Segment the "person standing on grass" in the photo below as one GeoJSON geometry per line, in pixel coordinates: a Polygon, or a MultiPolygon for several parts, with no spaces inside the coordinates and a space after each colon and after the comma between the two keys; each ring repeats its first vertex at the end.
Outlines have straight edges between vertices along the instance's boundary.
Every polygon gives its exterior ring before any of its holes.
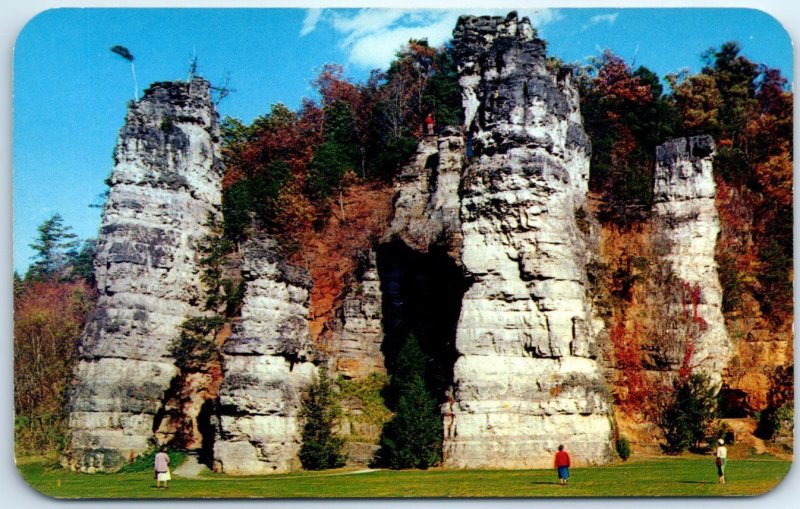
{"type": "Polygon", "coordinates": [[[726,484],[725,473],[725,469],[727,461],[727,449],[724,445],[725,441],[721,437],[718,441],[719,445],[715,452],[716,463],[719,479],[719,484],[726,484]]]}
{"type": "Polygon", "coordinates": [[[567,485],[569,475],[570,459],[569,454],[565,451],[563,445],[558,445],[558,451],[555,455],[554,461],[554,465],[557,471],[560,484],[563,485],[567,485]]]}
{"type": "Polygon", "coordinates": [[[168,466],[170,461],[169,457],[166,452],[166,447],[162,446],[160,450],[155,457],[154,464],[156,480],[156,488],[160,488],[163,481],[163,488],[168,488],[168,482],[171,478],[169,468],[168,466]]]}

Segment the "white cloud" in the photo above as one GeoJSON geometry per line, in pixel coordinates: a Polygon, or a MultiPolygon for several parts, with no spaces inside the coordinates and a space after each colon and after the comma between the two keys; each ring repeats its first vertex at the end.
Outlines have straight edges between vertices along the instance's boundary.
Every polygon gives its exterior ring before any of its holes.
{"type": "Polygon", "coordinates": [[[584,30],[590,26],[606,23],[610,26],[614,24],[619,14],[618,12],[613,14],[609,14],[597,15],[590,17],[588,25],[584,25],[584,30]]]}
{"type": "Polygon", "coordinates": [[[317,8],[318,9],[308,9],[306,13],[300,33],[300,38],[314,31],[321,18],[323,11],[317,8]]]}
{"type": "MultiPolygon", "coordinates": [[[[507,10],[488,10],[477,12],[470,10],[421,10],[379,9],[373,8],[354,11],[344,10],[328,10],[313,14],[309,11],[306,15],[300,35],[305,35],[315,30],[321,21],[329,23],[339,37],[338,47],[347,54],[349,63],[360,68],[385,68],[393,58],[396,52],[411,38],[418,39],[426,38],[431,46],[438,46],[450,39],[458,17],[464,14],[476,14],[507,15],[507,10]]],[[[527,15],[534,26],[539,27],[563,18],[559,11],[552,9],[541,9],[535,11],[520,13],[520,16],[527,15]]]]}
{"type": "Polygon", "coordinates": [[[533,26],[539,28],[547,24],[564,19],[562,12],[557,9],[549,9],[545,8],[536,10],[529,13],[521,11],[520,16],[528,16],[533,26]]]}

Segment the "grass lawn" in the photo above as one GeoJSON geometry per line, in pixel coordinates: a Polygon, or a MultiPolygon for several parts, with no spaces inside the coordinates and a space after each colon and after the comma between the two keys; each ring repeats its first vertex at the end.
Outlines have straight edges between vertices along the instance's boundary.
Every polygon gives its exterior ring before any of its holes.
{"type": "Polygon", "coordinates": [[[775,487],[789,471],[792,463],[767,456],[730,460],[727,467],[728,485],[718,485],[713,460],[710,456],[688,456],[677,458],[642,458],[611,466],[571,469],[570,485],[559,487],[553,470],[528,470],[520,471],[480,470],[374,471],[365,473],[352,470],[338,470],[318,472],[302,472],[280,475],[235,477],[209,473],[195,479],[183,479],[173,476],[169,489],[156,489],[151,472],[130,474],[77,474],[48,466],[53,464],[39,458],[19,459],[17,464],[23,478],[38,491],[51,497],[64,498],[290,498],[301,497],[349,498],[366,497],[586,497],[609,496],[714,496],[759,495],[775,487]]]}

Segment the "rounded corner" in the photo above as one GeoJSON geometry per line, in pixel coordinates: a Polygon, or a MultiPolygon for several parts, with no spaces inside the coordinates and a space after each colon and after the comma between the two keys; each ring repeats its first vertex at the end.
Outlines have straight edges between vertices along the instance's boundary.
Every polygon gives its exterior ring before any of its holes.
{"type": "MultiPolygon", "coordinates": [[[[790,476],[795,466],[795,459],[792,453],[792,459],[789,464],[789,468],[780,480],[764,492],[752,495],[752,498],[757,498],[776,495],[776,490],[780,489],[780,487],[786,483],[790,476]]],[[[796,485],[792,486],[787,489],[795,489],[796,485]]]]}
{"type": "Polygon", "coordinates": [[[742,7],[741,11],[749,11],[767,17],[779,26],[784,34],[789,45],[793,58],[794,56],[794,42],[792,35],[787,26],[777,15],[758,7],[742,7]]]}
{"type": "Polygon", "coordinates": [[[49,500],[58,501],[62,499],[51,494],[49,494],[36,487],[31,481],[23,472],[18,461],[18,457],[15,451],[13,461],[14,459],[14,470],[20,481],[33,496],[43,497],[49,500]]]}
{"type": "Polygon", "coordinates": [[[31,27],[36,25],[41,19],[59,12],[75,10],[75,8],[69,7],[52,7],[38,12],[28,19],[16,35],[13,45],[14,54],[16,55],[21,38],[32,28],[31,27]]]}

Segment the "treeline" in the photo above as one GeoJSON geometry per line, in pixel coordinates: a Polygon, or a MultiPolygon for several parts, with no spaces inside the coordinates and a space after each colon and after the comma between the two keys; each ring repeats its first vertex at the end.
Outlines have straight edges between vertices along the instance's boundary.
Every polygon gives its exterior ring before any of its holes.
{"type": "MultiPolygon", "coordinates": [[[[705,52],[706,66],[697,74],[676,73],[664,77],[671,89],[667,92],[656,74],[644,67],[633,68],[610,52],[577,69],[585,127],[593,143],[590,189],[600,202],[600,220],[625,230],[645,220],[651,207],[655,146],[672,137],[707,133],[714,136],[718,149],[715,165],[722,230],[717,256],[724,293],[723,307],[728,315],[743,312],[745,297],[752,296],[768,319],[783,324],[792,314],[792,93],[780,71],[749,61],[734,42],[705,52]]],[[[306,100],[296,112],[279,103],[249,125],[228,117],[221,122],[225,166],[222,231],[201,248],[204,261],[203,283],[209,292],[208,307],[227,317],[236,314],[242,286],[224,274],[226,256],[258,228],[279,237],[289,253],[303,251],[309,238],[323,239],[318,258],[349,257],[370,235],[358,233],[369,218],[346,205],[348,195],[372,185],[386,188],[417,146],[426,114],[434,114],[438,125],[460,125],[463,121],[456,67],[450,47],[432,48],[423,40],[411,40],[384,72],[373,72],[365,84],[347,80],[340,65],[326,65],[313,83],[320,102],[306,100]],[[327,237],[320,234],[334,220],[340,226],[327,237]]],[[[65,392],[76,355],[77,342],[93,300],[92,242],[80,244],[57,214],[43,223],[34,245],[34,263],[25,275],[14,278],[15,414],[16,443],[20,450],[40,451],[56,449],[66,436],[65,392]]],[[[395,415],[382,442],[386,463],[408,466],[434,464],[440,452],[425,439],[420,463],[406,460],[400,443],[403,426],[430,418],[424,381],[411,369],[390,382],[391,390],[412,392],[392,404],[393,409],[426,410],[426,417],[395,415]]],[[[788,396],[777,394],[773,406],[782,404],[788,396]]],[[[374,202],[364,201],[361,208],[369,208],[374,202]]],[[[320,262],[320,272],[330,268],[320,262]]]]}
{"type": "Polygon", "coordinates": [[[39,225],[37,238],[31,246],[34,250],[33,262],[23,277],[14,273],[14,378],[15,444],[18,451],[33,452],[46,452],[59,449],[63,446],[67,431],[66,394],[77,354],[78,343],[86,318],[94,303],[95,297],[92,261],[95,246],[90,240],[80,243],[59,214],[55,214],[39,225]]]}
{"type": "Polygon", "coordinates": [[[433,114],[440,125],[461,124],[461,99],[451,50],[447,47],[438,49],[430,47],[425,40],[411,40],[390,65],[386,72],[374,71],[365,84],[354,83],[345,77],[341,65],[327,64],[312,84],[320,97],[320,103],[305,99],[299,111],[292,111],[282,104],[273,105],[270,113],[257,118],[249,126],[236,119],[227,118],[221,123],[224,146],[224,159],[227,170],[223,183],[224,230],[227,237],[238,242],[244,239],[255,218],[255,226],[288,239],[298,239],[301,233],[310,229],[322,229],[329,214],[337,212],[346,217],[341,197],[347,188],[361,182],[389,182],[416,149],[426,115],[433,114]]]}
{"type": "Polygon", "coordinates": [[[590,189],[601,198],[600,219],[625,228],[645,219],[651,208],[656,146],[671,138],[701,134],[712,134],[718,149],[715,166],[722,230],[717,257],[724,294],[724,310],[729,313],[740,310],[743,293],[752,294],[775,323],[784,322],[792,312],[792,118],[793,96],[781,71],[753,62],[743,55],[737,42],[728,42],[702,54],[706,66],[697,74],[668,74],[665,78],[671,90],[666,92],[658,76],[642,65],[634,69],[608,51],[588,65],[578,69],[582,111],[586,129],[592,141],[590,189]]]}

